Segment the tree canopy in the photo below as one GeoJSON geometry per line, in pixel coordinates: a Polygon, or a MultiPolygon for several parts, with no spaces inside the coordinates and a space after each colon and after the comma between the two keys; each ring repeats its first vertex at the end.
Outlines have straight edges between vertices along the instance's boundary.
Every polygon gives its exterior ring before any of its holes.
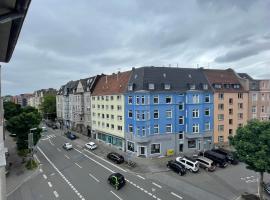
{"type": "Polygon", "coordinates": [[[4,117],[7,121],[8,120],[14,116],[19,115],[21,112],[21,106],[18,104],[16,104],[12,102],[4,102],[3,107],[4,105],[4,117]]]}
{"type": "Polygon", "coordinates": [[[40,108],[44,118],[48,118],[54,120],[56,117],[56,95],[48,94],[50,95],[45,95],[44,98],[43,102],[41,103],[40,108]]]}

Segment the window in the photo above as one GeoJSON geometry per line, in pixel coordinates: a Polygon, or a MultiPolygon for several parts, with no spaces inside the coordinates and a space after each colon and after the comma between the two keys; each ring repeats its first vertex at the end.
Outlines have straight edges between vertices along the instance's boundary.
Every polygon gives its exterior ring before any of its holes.
{"type": "Polygon", "coordinates": [[[109,128],[110,126],[108,122],[106,125],[106,128],[109,128]]]}
{"type": "Polygon", "coordinates": [[[171,104],[172,102],[172,97],[167,96],[166,99],[166,104],[171,104]]]}
{"type": "Polygon", "coordinates": [[[132,100],[133,102],[132,97],[133,96],[129,96],[128,99],[128,104],[132,104],[132,100]]]}
{"type": "Polygon", "coordinates": [[[218,125],[218,132],[223,132],[224,130],[224,125],[218,125]]]}
{"type": "Polygon", "coordinates": [[[143,95],[141,98],[141,104],[145,104],[145,97],[143,95]]]}
{"type": "Polygon", "coordinates": [[[122,131],[122,126],[117,126],[118,131],[122,131]]]}
{"type": "Polygon", "coordinates": [[[159,118],[159,114],[158,110],[154,110],[154,119],[158,119],[159,118]]]}
{"type": "Polygon", "coordinates": [[[218,104],[218,110],[224,110],[224,104],[218,104]]]}
{"type": "Polygon", "coordinates": [[[112,96],[110,96],[110,100],[113,101],[114,99],[114,97],[112,96]]]}
{"type": "Polygon", "coordinates": [[[257,110],[256,106],[252,106],[252,113],[256,113],[257,111],[257,110]]]}
{"type": "Polygon", "coordinates": [[[118,95],[117,98],[117,100],[121,100],[121,96],[118,95]]]}
{"type": "Polygon", "coordinates": [[[102,113],[102,119],[106,118],[105,117],[104,113],[103,115],[102,113]]]}
{"type": "Polygon", "coordinates": [[[200,95],[196,94],[194,96],[193,94],[192,102],[195,103],[199,103],[199,96],[200,95]]]}
{"type": "Polygon", "coordinates": [[[123,109],[122,108],[119,104],[117,107],[118,112],[119,111],[123,109]]]}
{"type": "Polygon", "coordinates": [[[114,119],[114,115],[111,115],[111,119],[113,120],[114,119]]]}
{"type": "Polygon", "coordinates": [[[106,96],[106,101],[110,100],[109,99],[109,96],[106,96]]]}
{"type": "Polygon", "coordinates": [[[199,133],[199,124],[193,124],[192,128],[192,132],[195,133],[199,133]]]}
{"type": "Polygon", "coordinates": [[[166,110],[166,118],[172,118],[172,110],[166,110]]]}
{"type": "Polygon", "coordinates": [[[199,110],[197,109],[193,109],[192,114],[193,118],[198,118],[199,116],[199,110]]]}
{"type": "Polygon", "coordinates": [[[229,98],[229,104],[232,105],[233,103],[233,99],[231,98],[229,98]]]}
{"type": "Polygon", "coordinates": [[[238,99],[243,99],[243,93],[238,93],[238,99]]]}
{"type": "Polygon", "coordinates": [[[184,110],[184,104],[185,103],[181,102],[179,104],[179,110],[182,110],[180,111],[184,110]]]}
{"type": "Polygon", "coordinates": [[[160,144],[151,144],[151,154],[159,154],[160,152],[160,144]]]}
{"type": "Polygon", "coordinates": [[[208,85],[207,84],[203,84],[203,90],[207,90],[208,89],[208,85]]]}
{"type": "Polygon", "coordinates": [[[243,127],[243,125],[244,124],[240,123],[239,122],[238,127],[243,127]]]}
{"type": "Polygon", "coordinates": [[[179,116],[179,125],[183,125],[184,123],[184,116],[179,116]]]}
{"type": "Polygon", "coordinates": [[[210,131],[210,122],[206,122],[205,125],[205,131],[210,131]]]}
{"type": "Polygon", "coordinates": [[[243,103],[238,103],[238,109],[243,109],[243,103]]]}
{"type": "Polygon", "coordinates": [[[159,102],[159,97],[157,96],[156,95],[153,99],[153,103],[156,104],[160,103],[159,102]]]}
{"type": "Polygon", "coordinates": [[[142,112],[142,120],[145,120],[145,114],[146,113],[142,112]]]}
{"type": "Polygon", "coordinates": [[[243,119],[243,113],[238,113],[238,118],[239,120],[243,119]]]}
{"type": "Polygon", "coordinates": [[[223,93],[219,93],[218,96],[219,100],[223,100],[224,98],[224,94],[223,93]]]}
{"type": "Polygon", "coordinates": [[[214,84],[214,88],[217,89],[221,89],[222,87],[222,85],[220,84],[214,84]]]}
{"type": "Polygon", "coordinates": [[[218,136],[218,142],[223,143],[224,141],[224,136],[218,136]]]}
{"type": "Polygon", "coordinates": [[[139,111],[136,111],[136,119],[139,120],[140,120],[140,115],[139,111]]]}
{"type": "Polygon", "coordinates": [[[233,109],[229,109],[229,115],[232,115],[233,113],[233,109]]]}
{"type": "Polygon", "coordinates": [[[146,132],[145,127],[142,127],[142,136],[145,136],[146,134],[146,132]]]}
{"type": "Polygon", "coordinates": [[[136,96],[136,104],[139,104],[140,102],[140,100],[139,96],[136,96]]]}
{"type": "Polygon", "coordinates": [[[133,116],[132,110],[129,110],[128,113],[128,117],[130,118],[134,117],[133,116]]]}
{"type": "Polygon", "coordinates": [[[205,116],[210,116],[210,110],[211,109],[207,108],[205,110],[205,116]]]}
{"type": "Polygon", "coordinates": [[[182,131],[180,131],[178,137],[179,140],[182,140],[184,135],[182,131]]]}
{"type": "Polygon", "coordinates": [[[131,84],[129,85],[128,86],[128,91],[132,91],[133,89],[133,85],[131,84]]]}
{"type": "Polygon", "coordinates": [[[196,140],[189,140],[188,143],[188,148],[196,148],[196,140]]]}
{"type": "Polygon", "coordinates": [[[190,84],[190,90],[195,90],[196,86],[195,88],[195,84],[190,84]]]}
{"type": "Polygon", "coordinates": [[[262,102],[263,101],[265,100],[265,96],[263,92],[261,95],[262,102]]]}
{"type": "Polygon", "coordinates": [[[233,132],[233,129],[229,129],[229,136],[232,136],[233,132]]]}
{"type": "Polygon", "coordinates": [[[209,103],[210,101],[210,95],[206,95],[205,98],[205,103],[209,103]]]}
{"type": "Polygon", "coordinates": [[[154,90],[155,88],[154,84],[153,83],[149,83],[148,87],[150,91],[151,90],[154,90]]]}
{"type": "Polygon", "coordinates": [[[252,94],[252,101],[257,101],[257,94],[253,93],[255,94],[252,94]]]}
{"type": "Polygon", "coordinates": [[[234,84],[233,87],[235,89],[239,89],[240,87],[240,85],[238,84],[234,84]]]}
{"type": "Polygon", "coordinates": [[[265,111],[265,106],[261,106],[261,112],[264,113],[265,111]]]}
{"type": "Polygon", "coordinates": [[[166,133],[172,133],[172,124],[166,124],[166,133]]]}
{"type": "Polygon", "coordinates": [[[128,141],[127,144],[128,148],[127,146],[128,151],[130,151],[134,152],[135,148],[135,146],[133,142],[128,141]]]}
{"type": "Polygon", "coordinates": [[[130,123],[129,126],[129,133],[133,133],[133,127],[130,123]]]}
{"type": "Polygon", "coordinates": [[[232,125],[233,123],[233,119],[229,119],[229,124],[232,125]]]}
{"type": "Polygon", "coordinates": [[[159,126],[160,125],[156,124],[154,126],[154,134],[158,134],[159,132],[159,126]]]}
{"type": "Polygon", "coordinates": [[[122,121],[122,116],[118,115],[117,118],[117,120],[122,121]]]}
{"type": "Polygon", "coordinates": [[[114,124],[111,124],[111,129],[114,130],[114,124]]]}
{"type": "Polygon", "coordinates": [[[109,114],[106,114],[106,118],[109,119],[109,114]]]}
{"type": "Polygon", "coordinates": [[[164,87],[165,90],[170,90],[171,87],[170,84],[165,84],[164,87]]]}

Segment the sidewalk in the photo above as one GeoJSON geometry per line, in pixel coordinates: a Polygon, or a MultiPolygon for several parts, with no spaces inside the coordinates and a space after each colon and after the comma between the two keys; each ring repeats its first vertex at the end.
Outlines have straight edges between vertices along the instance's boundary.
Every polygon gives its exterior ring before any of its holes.
{"type": "Polygon", "coordinates": [[[16,146],[16,142],[13,137],[10,137],[8,132],[6,130],[6,134],[5,147],[7,147],[9,152],[9,155],[7,159],[7,166],[10,162],[11,164],[9,169],[9,173],[6,178],[6,188],[7,196],[17,189],[19,187],[25,182],[38,173],[38,170],[27,170],[25,167],[25,163],[22,163],[22,158],[18,156],[16,146]]]}
{"type": "MultiPolygon", "coordinates": [[[[168,171],[166,165],[169,160],[175,159],[175,157],[171,157],[153,158],[143,158],[134,156],[131,160],[136,163],[136,167],[133,168],[128,166],[127,164],[121,164],[121,168],[122,167],[126,168],[136,173],[142,173],[140,174],[151,173],[155,173],[164,171],[168,171]]],[[[107,154],[110,152],[116,152],[124,156],[124,157],[126,161],[128,157],[128,153],[117,149],[113,147],[112,148],[110,144],[104,144],[106,143],[91,138],[91,139],[87,136],[81,134],[74,131],[70,131],[79,137],[73,142],[83,148],[85,144],[86,143],[91,141],[95,142],[98,146],[98,147],[95,151],[94,149],[95,154],[96,154],[104,158],[106,158],[107,154]]],[[[56,129],[57,130],[53,130],[59,134],[63,134],[62,130],[56,129]]]]}

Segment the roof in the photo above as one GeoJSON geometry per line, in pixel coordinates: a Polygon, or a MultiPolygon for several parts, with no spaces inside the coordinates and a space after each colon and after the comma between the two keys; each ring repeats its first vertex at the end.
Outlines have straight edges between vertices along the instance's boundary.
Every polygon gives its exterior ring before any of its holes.
{"type": "Polygon", "coordinates": [[[152,67],[148,67],[134,68],[132,70],[132,74],[129,81],[129,85],[133,85],[133,91],[137,91],[144,90],[149,91],[149,84],[154,84],[154,89],[151,89],[152,92],[163,91],[163,92],[170,91],[185,91],[190,90],[191,85],[195,85],[195,90],[203,90],[203,85],[208,85],[206,91],[210,90],[209,84],[201,68],[198,69],[194,68],[182,68],[160,67],[156,67],[150,66],[152,67]],[[165,90],[165,84],[170,84],[170,89],[165,90]]]}
{"type": "Polygon", "coordinates": [[[238,73],[238,75],[242,78],[250,80],[255,80],[253,78],[246,73],[238,73]]]}
{"type": "Polygon", "coordinates": [[[23,23],[29,7],[31,0],[1,0],[0,5],[0,62],[9,62],[10,59],[12,55],[19,36],[23,23]]]}
{"type": "Polygon", "coordinates": [[[236,73],[231,69],[229,68],[225,70],[223,69],[205,69],[203,70],[210,84],[213,88],[215,92],[243,92],[245,91],[238,78],[236,73]],[[221,88],[214,87],[220,84],[221,88]],[[234,88],[234,86],[238,86],[240,88],[234,88]]]}
{"type": "Polygon", "coordinates": [[[239,76],[243,79],[247,80],[248,82],[248,86],[250,91],[259,91],[260,89],[260,81],[258,80],[253,79],[253,78],[246,73],[238,73],[239,76]]]}
{"type": "Polygon", "coordinates": [[[122,72],[114,73],[111,75],[103,75],[102,78],[101,76],[97,82],[95,87],[94,87],[92,95],[97,95],[97,96],[101,95],[105,95],[120,94],[125,92],[127,87],[128,81],[130,77],[131,71],[125,71],[127,72],[122,72]]]}

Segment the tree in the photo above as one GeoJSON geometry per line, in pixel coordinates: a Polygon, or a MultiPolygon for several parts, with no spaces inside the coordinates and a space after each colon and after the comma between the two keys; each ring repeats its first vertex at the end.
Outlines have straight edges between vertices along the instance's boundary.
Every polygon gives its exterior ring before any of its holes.
{"type": "Polygon", "coordinates": [[[261,122],[257,120],[252,120],[245,126],[237,129],[237,132],[235,136],[231,138],[231,144],[235,147],[237,155],[239,156],[239,159],[247,164],[247,168],[260,173],[260,177],[259,188],[259,196],[261,200],[263,199],[263,177],[265,172],[270,173],[270,121],[265,122],[261,122]]]}
{"type": "Polygon", "coordinates": [[[3,107],[4,105],[4,117],[7,121],[8,120],[14,116],[19,115],[21,112],[21,106],[12,102],[4,102],[3,107]]]}
{"type": "Polygon", "coordinates": [[[40,108],[42,112],[44,118],[48,118],[54,120],[56,117],[56,96],[52,94],[51,94],[44,96],[44,99],[40,106],[40,108]]]}

